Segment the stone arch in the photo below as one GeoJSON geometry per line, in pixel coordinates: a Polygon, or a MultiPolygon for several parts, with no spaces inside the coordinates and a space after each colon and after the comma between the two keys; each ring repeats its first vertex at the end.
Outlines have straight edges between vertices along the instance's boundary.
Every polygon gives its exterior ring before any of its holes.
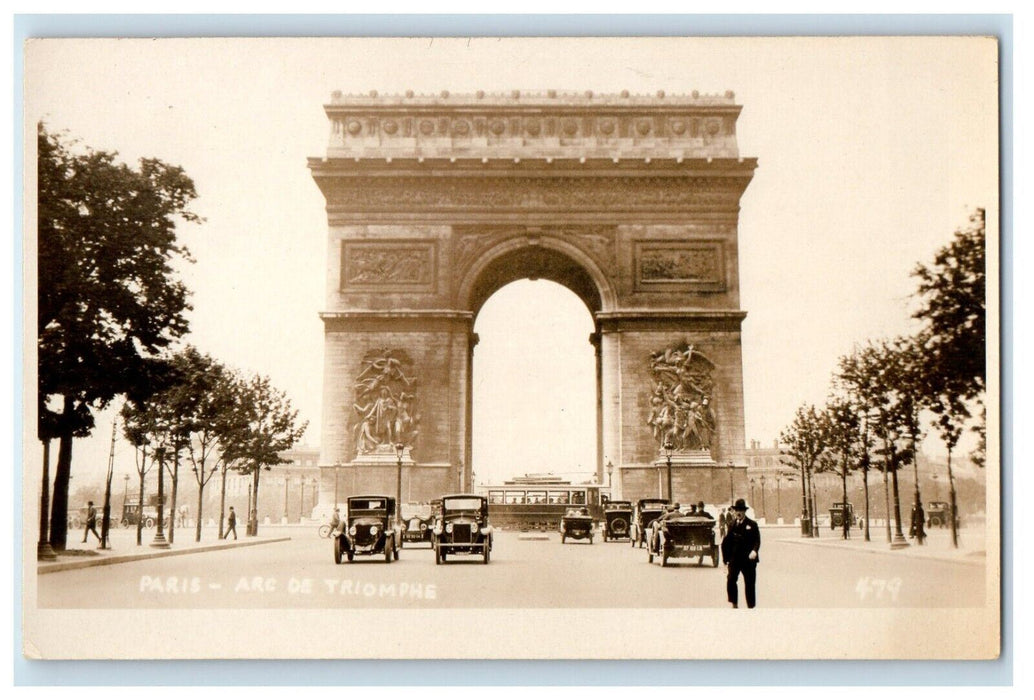
{"type": "Polygon", "coordinates": [[[484,302],[494,293],[511,282],[526,278],[551,280],[568,288],[580,298],[592,314],[613,309],[616,301],[614,289],[608,278],[592,258],[578,246],[556,236],[543,235],[534,237],[518,236],[499,243],[482,252],[466,271],[458,287],[457,305],[472,312],[475,318],[484,302]]]}

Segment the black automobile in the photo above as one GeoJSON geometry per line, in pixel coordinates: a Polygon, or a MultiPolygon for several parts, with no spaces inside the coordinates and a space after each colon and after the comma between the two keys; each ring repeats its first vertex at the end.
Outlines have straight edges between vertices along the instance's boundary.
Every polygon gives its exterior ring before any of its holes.
{"type": "MultiPolygon", "coordinates": [[[[926,511],[927,527],[938,527],[945,528],[950,526],[951,522],[950,511],[951,513],[951,505],[947,502],[934,501],[929,503],[926,511]]],[[[956,528],[961,523],[956,511],[956,528]]]]}
{"type": "Polygon", "coordinates": [[[633,514],[630,535],[630,540],[633,547],[637,545],[641,548],[646,545],[650,526],[656,518],[665,513],[669,504],[669,499],[650,498],[637,501],[633,514]]]}
{"type": "Polygon", "coordinates": [[[571,508],[566,511],[560,522],[560,530],[562,543],[566,543],[567,538],[582,540],[587,539],[590,545],[593,543],[593,520],[586,507],[571,508]]]}
{"type": "Polygon", "coordinates": [[[401,542],[403,547],[407,544],[425,543],[433,547],[433,538],[434,516],[431,505],[425,504],[408,503],[401,506],[401,542]]]}
{"type": "Polygon", "coordinates": [[[651,526],[648,541],[648,561],[652,564],[655,556],[659,557],[661,565],[666,567],[670,558],[682,557],[698,559],[698,564],[702,565],[705,557],[711,557],[713,567],[718,567],[719,552],[715,537],[715,520],[709,516],[689,515],[678,513],[655,520],[651,526]]]}
{"type": "Polygon", "coordinates": [[[436,520],[434,526],[434,544],[436,564],[442,564],[451,556],[457,554],[480,555],[484,564],[489,564],[492,545],[492,529],[488,520],[488,498],[471,494],[444,495],[441,500],[441,514],[436,520]]]}
{"type": "Polygon", "coordinates": [[[351,563],[356,555],[383,555],[386,563],[399,559],[400,539],[396,526],[396,503],[394,498],[386,496],[372,495],[370,496],[355,496],[347,498],[347,513],[338,530],[332,533],[334,544],[334,562],[339,565],[344,557],[351,563]]]}
{"type": "Polygon", "coordinates": [[[852,503],[834,502],[832,506],[829,510],[830,516],[830,526],[831,530],[843,527],[846,516],[849,526],[853,526],[855,522],[853,507],[852,503]]]}
{"type": "Polygon", "coordinates": [[[627,538],[631,538],[631,526],[633,510],[631,501],[609,501],[604,506],[603,536],[605,541],[627,538]]]}

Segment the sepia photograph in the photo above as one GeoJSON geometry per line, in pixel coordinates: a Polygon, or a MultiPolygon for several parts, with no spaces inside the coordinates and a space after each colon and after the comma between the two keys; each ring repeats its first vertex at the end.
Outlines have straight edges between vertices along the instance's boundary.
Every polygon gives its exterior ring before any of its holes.
{"type": "Polygon", "coordinates": [[[23,107],[22,655],[29,659],[996,659],[1002,651],[999,40],[986,35],[720,38],[32,38],[23,43],[23,107]]]}

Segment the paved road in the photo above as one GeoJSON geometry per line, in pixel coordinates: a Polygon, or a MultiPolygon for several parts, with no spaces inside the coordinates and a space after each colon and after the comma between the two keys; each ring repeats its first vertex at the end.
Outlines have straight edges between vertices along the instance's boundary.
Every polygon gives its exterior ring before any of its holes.
{"type": "MultiPolygon", "coordinates": [[[[436,567],[431,549],[404,548],[399,562],[385,564],[382,558],[358,558],[354,564],[334,565],[330,540],[318,538],[314,529],[264,527],[263,536],[292,536],[289,542],[46,574],[38,578],[40,607],[77,608],[201,608],[498,607],[661,608],[726,607],[724,567],[697,566],[694,560],[678,560],[669,568],[648,564],[645,550],[633,549],[628,543],[562,544],[555,533],[546,541],[522,541],[515,532],[499,533],[488,567],[477,558],[460,557],[436,567]]],[[[763,529],[763,544],[758,583],[758,605],[771,608],[888,607],[982,607],[985,593],[983,566],[805,545],[782,540],[797,538],[791,530],[763,529]]]]}

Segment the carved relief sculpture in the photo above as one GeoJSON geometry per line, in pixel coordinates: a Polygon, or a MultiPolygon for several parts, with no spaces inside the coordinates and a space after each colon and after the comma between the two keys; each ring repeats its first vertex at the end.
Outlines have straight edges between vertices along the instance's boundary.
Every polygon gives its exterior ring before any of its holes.
{"type": "Polygon", "coordinates": [[[399,443],[411,448],[418,433],[418,418],[414,408],[416,378],[410,375],[412,363],[404,351],[383,349],[370,352],[364,357],[361,370],[354,383],[355,401],[352,407],[355,415],[354,435],[358,454],[370,454],[376,452],[394,453],[394,446],[399,443]]]}
{"type": "Polygon", "coordinates": [[[712,372],[713,364],[694,349],[693,345],[684,344],[651,354],[650,363],[654,384],[653,393],[650,400],[651,412],[647,422],[659,447],[669,442],[677,452],[696,450],[711,450],[716,428],[715,416],[712,408],[713,386],[712,372]]]}

